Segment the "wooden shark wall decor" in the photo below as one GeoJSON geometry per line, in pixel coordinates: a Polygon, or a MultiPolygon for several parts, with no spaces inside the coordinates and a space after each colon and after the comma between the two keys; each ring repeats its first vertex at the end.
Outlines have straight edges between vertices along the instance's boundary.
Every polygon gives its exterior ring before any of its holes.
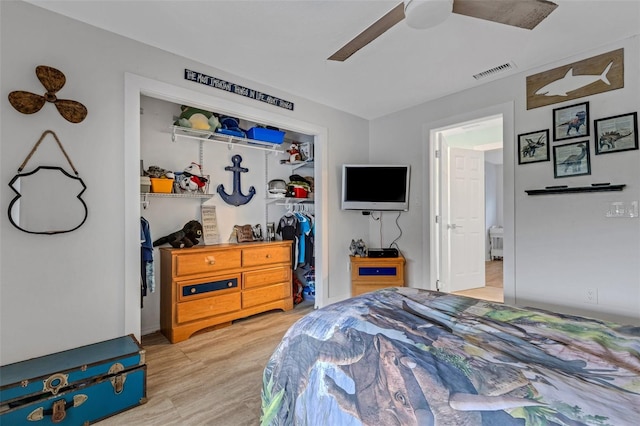
{"type": "Polygon", "coordinates": [[[526,78],[527,101],[527,110],[584,97],[624,87],[624,48],[616,50],[533,75],[526,78]]]}

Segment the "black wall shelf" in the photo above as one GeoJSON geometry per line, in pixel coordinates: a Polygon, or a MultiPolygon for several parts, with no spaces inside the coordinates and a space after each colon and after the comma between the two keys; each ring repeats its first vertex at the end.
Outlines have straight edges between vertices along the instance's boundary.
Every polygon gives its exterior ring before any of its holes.
{"type": "Polygon", "coordinates": [[[626,184],[618,184],[614,185],[608,184],[594,184],[594,185],[582,187],[566,187],[564,186],[548,187],[541,189],[524,190],[529,195],[540,195],[555,194],[576,193],[597,192],[601,192],[622,191],[626,184]]]}

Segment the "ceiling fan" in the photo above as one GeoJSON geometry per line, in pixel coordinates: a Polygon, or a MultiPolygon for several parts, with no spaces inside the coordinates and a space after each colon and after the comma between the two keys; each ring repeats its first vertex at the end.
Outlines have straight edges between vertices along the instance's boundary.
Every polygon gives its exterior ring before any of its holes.
{"type": "Polygon", "coordinates": [[[532,29],[548,16],[558,5],[547,0],[404,0],[340,49],[328,58],[328,60],[339,61],[344,61],[392,27],[404,19],[411,28],[424,29],[437,25],[445,20],[452,12],[459,14],[527,29],[532,29]]]}

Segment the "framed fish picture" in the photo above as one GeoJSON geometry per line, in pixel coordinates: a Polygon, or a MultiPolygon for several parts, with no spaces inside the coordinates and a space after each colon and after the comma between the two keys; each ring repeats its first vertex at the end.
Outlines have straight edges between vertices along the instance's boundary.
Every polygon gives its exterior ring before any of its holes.
{"type": "Polygon", "coordinates": [[[637,129],[637,112],[625,114],[594,120],[595,144],[595,155],[639,149],[637,129]]]}
{"type": "Polygon", "coordinates": [[[560,145],[553,146],[554,162],[554,178],[568,177],[591,174],[590,165],[590,161],[589,140],[560,145]]]}
{"type": "Polygon", "coordinates": [[[518,135],[518,164],[526,164],[540,162],[549,161],[549,130],[547,129],[518,135]]]}
{"type": "Polygon", "coordinates": [[[589,116],[589,102],[585,102],[559,108],[553,109],[553,140],[558,141],[589,136],[590,135],[589,116]]]}

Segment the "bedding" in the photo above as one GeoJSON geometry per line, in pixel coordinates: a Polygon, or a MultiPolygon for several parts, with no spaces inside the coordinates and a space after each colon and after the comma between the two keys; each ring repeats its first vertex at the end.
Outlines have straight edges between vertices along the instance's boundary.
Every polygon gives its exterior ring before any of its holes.
{"type": "Polygon", "coordinates": [[[389,288],[366,294],[324,307],[305,316],[289,329],[266,365],[263,377],[261,421],[263,425],[456,425],[640,425],[640,328],[531,308],[526,309],[449,294],[409,288],[389,288]]]}

